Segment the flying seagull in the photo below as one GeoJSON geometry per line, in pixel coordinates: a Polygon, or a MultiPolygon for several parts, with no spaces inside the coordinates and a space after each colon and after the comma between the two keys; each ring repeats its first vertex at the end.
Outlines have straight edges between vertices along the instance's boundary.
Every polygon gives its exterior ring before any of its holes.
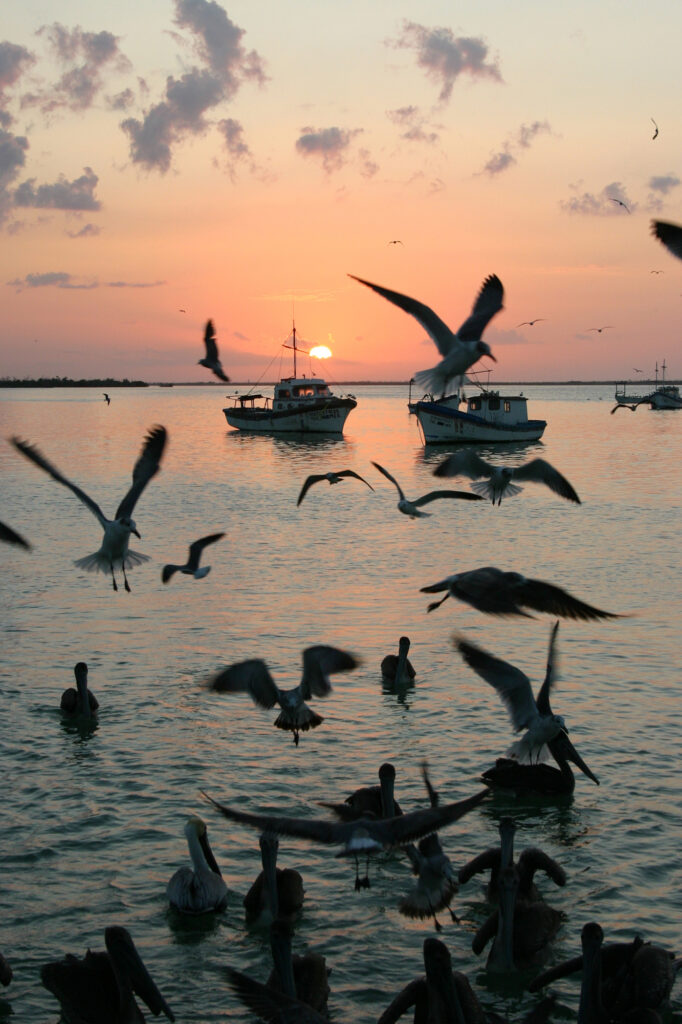
{"type": "Polygon", "coordinates": [[[664,271],[655,269],[653,269],[650,271],[650,275],[651,274],[659,275],[664,273],[664,271]]]}
{"type": "Polygon", "coordinates": [[[669,222],[655,220],[651,221],[651,233],[662,242],[672,254],[682,259],[682,226],[669,222]]]}
{"type": "Polygon", "coordinates": [[[654,140],[658,137],[659,133],[659,129],[657,124],[653,118],[650,118],[654,126],[654,133],[652,137],[652,140],[654,140]]]}
{"type": "Polygon", "coordinates": [[[313,697],[325,697],[333,690],[328,676],[339,672],[352,670],[362,662],[354,655],[331,646],[316,645],[303,650],[303,671],[301,683],[292,690],[281,690],[275,683],[265,662],[259,659],[250,659],[230,666],[210,679],[207,687],[216,692],[247,692],[259,707],[270,709],[277,703],[282,709],[274,724],[278,728],[292,732],[295,745],[299,744],[299,733],[319,726],[324,719],[311,710],[305,702],[313,697]]]}
{"type": "Polygon", "coordinates": [[[463,450],[450,456],[437,466],[432,475],[440,477],[466,476],[476,481],[472,486],[472,490],[499,505],[504,495],[514,496],[523,490],[511,481],[525,480],[544,484],[560,496],[570,501],[580,504],[580,499],[569,481],[545,460],[538,458],[516,467],[494,466],[483,459],[474,451],[463,450]]]}
{"type": "Polygon", "coordinates": [[[308,476],[302,487],[297,500],[297,507],[301,504],[307,492],[313,484],[326,480],[332,485],[342,482],[343,478],[351,477],[359,480],[364,483],[372,490],[375,490],[365,479],[355,472],[351,470],[344,470],[336,472],[332,471],[322,474],[308,476]]]}
{"type": "Polygon", "coordinates": [[[162,582],[166,584],[177,571],[192,576],[196,579],[204,578],[210,571],[211,566],[199,567],[201,556],[205,547],[219,540],[226,535],[222,532],[206,536],[190,544],[188,559],[185,565],[165,564],[162,570],[162,582]]]}
{"type": "Polygon", "coordinates": [[[627,205],[621,200],[613,197],[609,197],[609,200],[617,204],[626,210],[627,214],[631,212],[627,205]]]}
{"type": "Polygon", "coordinates": [[[399,484],[389,472],[376,462],[372,462],[376,469],[394,484],[399,494],[399,500],[397,506],[400,512],[412,518],[429,516],[432,514],[420,511],[421,506],[441,498],[453,498],[467,500],[482,500],[479,496],[465,491],[443,490],[438,490],[430,492],[413,501],[407,500],[399,484]]]}
{"type": "Polygon", "coordinates": [[[101,547],[96,552],[75,561],[77,566],[88,571],[110,572],[114,590],[118,590],[114,572],[115,567],[121,568],[126,592],[130,590],[125,570],[149,560],[148,556],[130,550],[128,546],[131,532],[140,538],[135,522],[131,517],[136,503],[146,486],[159,469],[167,438],[166,429],[162,426],[153,426],[145,439],[142,450],[133,468],[132,485],[119,505],[113,520],[108,520],[103,514],[99,506],[82,490],[61,474],[36,447],[15,437],[11,439],[16,449],[49,474],[55,480],[70,489],[83,504],[95,515],[104,531],[101,547]]]}
{"type": "Polygon", "coordinates": [[[229,382],[230,378],[225,374],[219,357],[218,352],[213,321],[209,319],[206,324],[204,334],[204,341],[206,350],[206,354],[204,358],[198,360],[198,364],[202,365],[211,370],[216,377],[225,382],[229,382]]]}
{"type": "Polygon", "coordinates": [[[401,239],[393,239],[395,240],[390,240],[388,243],[389,245],[404,244],[401,239]]]}
{"type": "Polygon", "coordinates": [[[618,402],[611,410],[612,415],[620,408],[626,408],[634,412],[642,402],[638,402],[633,404],[618,402]]]}
{"type": "Polygon", "coordinates": [[[421,588],[423,593],[447,592],[442,599],[429,605],[427,611],[433,611],[450,596],[465,602],[480,611],[499,616],[516,615],[534,618],[522,608],[529,608],[555,616],[584,620],[623,617],[619,614],[603,611],[577,599],[561,588],[540,580],[528,578],[516,572],[505,572],[494,567],[485,567],[454,574],[433,585],[421,588]]]}
{"type": "Polygon", "coordinates": [[[111,400],[109,395],[107,393],[103,393],[103,397],[105,398],[107,405],[109,405],[111,400]]]}
{"type": "Polygon", "coordinates": [[[431,369],[416,373],[414,378],[418,385],[427,391],[444,395],[449,381],[457,377],[462,377],[468,368],[484,355],[496,361],[488,345],[481,340],[482,333],[493,316],[503,308],[503,286],[497,275],[490,275],[485,279],[473,306],[472,312],[455,333],[427,306],[416,300],[349,274],[354,279],[372,289],[414,317],[435,343],[442,357],[441,362],[431,369]]]}
{"type": "Polygon", "coordinates": [[[586,330],[591,331],[595,331],[601,334],[603,330],[610,329],[614,326],[612,325],[605,325],[601,327],[593,327],[586,330]]]}
{"type": "Polygon", "coordinates": [[[526,325],[533,326],[538,322],[544,322],[547,318],[535,318],[534,320],[522,322],[516,326],[518,327],[526,325]]]}
{"type": "Polygon", "coordinates": [[[31,550],[31,544],[27,541],[19,534],[10,527],[0,521],[0,540],[6,543],[22,547],[28,550],[31,550]]]}

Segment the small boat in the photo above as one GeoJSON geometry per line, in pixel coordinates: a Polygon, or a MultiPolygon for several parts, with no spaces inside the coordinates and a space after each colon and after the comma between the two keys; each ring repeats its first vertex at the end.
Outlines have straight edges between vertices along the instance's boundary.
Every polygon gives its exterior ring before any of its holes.
{"type": "Polygon", "coordinates": [[[637,394],[627,394],[627,382],[622,382],[617,384],[614,396],[616,403],[620,405],[632,406],[647,403],[650,399],[650,394],[643,395],[637,394]]]}
{"type": "Polygon", "coordinates": [[[656,388],[648,397],[650,408],[654,410],[682,409],[682,398],[679,387],[673,384],[665,384],[665,378],[666,364],[663,360],[662,369],[662,375],[660,384],[658,380],[658,364],[656,364],[656,388]]]}
{"type": "Polygon", "coordinates": [[[296,356],[298,352],[308,353],[297,346],[295,323],[292,328],[291,342],[285,341],[282,347],[292,349],[294,354],[294,376],[283,378],[275,385],[273,398],[251,392],[235,395],[232,406],[223,409],[228,424],[238,430],[259,432],[314,433],[341,435],[348,414],[358,405],[353,395],[334,395],[324,379],[297,374],[296,356]]]}
{"type": "Polygon", "coordinates": [[[478,391],[465,397],[459,388],[456,393],[436,399],[430,393],[414,403],[408,398],[408,409],[417,416],[424,443],[461,443],[537,441],[541,438],[547,425],[545,420],[529,420],[527,413],[527,400],[522,393],[515,395],[503,395],[478,383],[478,391]]]}

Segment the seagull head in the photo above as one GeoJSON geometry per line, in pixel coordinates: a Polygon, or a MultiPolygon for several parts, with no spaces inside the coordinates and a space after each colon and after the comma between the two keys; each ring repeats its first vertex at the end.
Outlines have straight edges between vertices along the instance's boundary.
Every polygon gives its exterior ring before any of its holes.
{"type": "Polygon", "coordinates": [[[552,720],[562,732],[568,734],[569,731],[565,723],[563,716],[559,715],[552,715],[552,720]]]}
{"type": "Polygon", "coordinates": [[[117,520],[118,524],[129,532],[135,534],[135,536],[141,539],[141,536],[137,530],[135,521],[128,517],[124,516],[117,520]]]}
{"type": "Polygon", "coordinates": [[[476,350],[479,354],[479,357],[485,355],[497,363],[496,357],[493,355],[489,345],[485,341],[479,340],[476,344],[476,350]]]}

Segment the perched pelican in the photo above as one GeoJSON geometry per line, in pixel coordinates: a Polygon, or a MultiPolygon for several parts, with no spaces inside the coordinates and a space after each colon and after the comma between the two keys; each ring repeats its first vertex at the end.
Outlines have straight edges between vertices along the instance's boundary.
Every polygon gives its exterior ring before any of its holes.
{"type": "Polygon", "coordinates": [[[442,600],[431,603],[427,608],[429,612],[440,606],[449,596],[465,602],[480,611],[498,616],[517,615],[533,618],[522,608],[531,608],[551,615],[584,620],[623,617],[617,614],[603,611],[577,599],[563,589],[541,580],[528,578],[516,572],[505,572],[494,567],[485,567],[454,574],[433,585],[421,588],[424,593],[446,592],[442,600]]]}
{"type": "Polygon", "coordinates": [[[211,370],[216,377],[224,382],[229,382],[230,378],[225,374],[219,357],[218,352],[213,321],[209,319],[206,324],[204,334],[204,341],[206,353],[203,359],[198,360],[198,364],[202,365],[211,370]]]}
{"type": "Polygon", "coordinates": [[[80,662],[75,665],[74,670],[76,682],[76,688],[71,687],[63,691],[60,703],[61,710],[70,716],[81,716],[87,719],[98,710],[99,703],[87,684],[88,674],[87,663],[80,662]]]}
{"type": "Polygon", "coordinates": [[[225,909],[228,897],[228,891],[208,841],[206,824],[198,817],[194,816],[189,818],[184,828],[193,867],[182,867],[175,872],[168,883],[166,893],[171,907],[181,912],[191,914],[202,914],[225,909]]]}
{"type": "Polygon", "coordinates": [[[144,440],[142,451],[133,468],[132,485],[119,505],[113,520],[107,520],[100,508],[87,494],[61,474],[41,453],[38,448],[15,437],[11,439],[16,449],[49,474],[55,480],[70,489],[83,504],[95,515],[104,531],[100,549],[95,553],[76,560],[75,564],[84,570],[111,573],[113,589],[118,590],[114,570],[117,565],[122,571],[126,591],[130,591],[125,569],[149,560],[148,556],[129,550],[128,545],[131,532],[140,538],[135,522],[131,517],[136,503],[146,486],[159,469],[167,438],[166,429],[162,426],[154,426],[144,440]]]}
{"type": "Polygon", "coordinates": [[[326,480],[332,485],[342,482],[343,479],[351,477],[359,480],[367,485],[369,489],[374,490],[371,484],[358,474],[351,470],[344,470],[336,472],[332,471],[322,474],[308,476],[302,487],[297,500],[297,506],[300,505],[311,486],[316,483],[326,480]]]}
{"type": "Polygon", "coordinates": [[[275,683],[265,662],[259,659],[252,659],[230,666],[210,679],[208,684],[210,689],[216,692],[247,692],[259,707],[270,709],[277,703],[282,709],[274,724],[277,728],[292,731],[295,744],[299,744],[299,733],[319,726],[324,719],[309,708],[305,702],[313,696],[325,697],[333,690],[328,676],[339,672],[351,670],[360,665],[360,660],[352,654],[330,646],[316,645],[303,650],[303,673],[301,683],[291,691],[280,690],[275,683]]]}
{"type": "Polygon", "coordinates": [[[413,680],[416,676],[416,671],[407,656],[410,646],[410,639],[402,635],[399,640],[399,653],[386,655],[381,661],[381,671],[384,679],[392,682],[395,687],[413,680]]]}
{"type": "Polygon", "coordinates": [[[682,226],[669,222],[655,220],[651,220],[651,232],[672,254],[682,259],[682,226]]]}
{"type": "Polygon", "coordinates": [[[378,770],[380,786],[365,787],[357,789],[341,803],[319,802],[320,806],[331,809],[340,820],[348,822],[357,820],[367,815],[377,818],[390,818],[403,813],[394,797],[394,788],[396,773],[394,766],[390,763],[383,763],[378,770]]]}
{"type": "Polygon", "coordinates": [[[475,481],[471,486],[474,492],[491,499],[493,505],[500,504],[503,496],[513,496],[523,491],[511,480],[525,480],[544,484],[560,496],[575,503],[581,503],[577,493],[567,479],[561,474],[546,460],[537,458],[517,467],[495,466],[485,461],[475,451],[463,450],[449,456],[434,469],[433,476],[444,477],[465,476],[475,481]]]}
{"type": "Polygon", "coordinates": [[[513,844],[516,827],[512,818],[504,816],[499,821],[500,846],[488,849],[471,860],[459,870],[458,877],[459,884],[464,884],[475,875],[487,870],[491,872],[487,888],[488,899],[495,902],[499,895],[499,880],[501,872],[513,865],[518,873],[518,900],[537,900],[541,898],[534,882],[535,873],[539,870],[544,871],[552,881],[559,886],[564,886],[566,882],[566,873],[560,865],[538,848],[532,847],[525,849],[514,865],[513,852],[513,844]]]}
{"type": "Polygon", "coordinates": [[[210,571],[211,566],[199,567],[201,556],[205,547],[219,540],[226,535],[222,532],[204,537],[192,543],[189,548],[189,556],[185,565],[165,564],[162,570],[162,582],[166,584],[177,571],[192,576],[196,579],[204,578],[210,571]]]}
{"type": "Polygon", "coordinates": [[[144,965],[127,930],[119,925],[105,929],[106,952],[93,953],[88,951],[82,959],[68,954],[63,960],[44,964],[40,971],[42,984],[59,1000],[63,1020],[69,1024],[136,1024],[144,1019],[135,1000],[135,993],[141,998],[155,1016],[162,1012],[173,1022],[175,1017],[144,965]]]}
{"type": "Polygon", "coordinates": [[[227,966],[228,983],[242,1003],[254,1013],[261,1021],[297,1024],[329,1024],[328,1016],[319,1012],[298,999],[257,981],[244,973],[227,966]]]}
{"type": "Polygon", "coordinates": [[[482,952],[489,940],[493,939],[487,962],[488,969],[510,971],[519,968],[523,969],[535,963],[545,954],[548,945],[560,927],[563,915],[542,900],[517,902],[519,878],[514,866],[509,866],[500,873],[499,907],[483,924],[472,941],[472,949],[477,955],[482,952]]]}
{"type": "Polygon", "coordinates": [[[465,374],[468,368],[485,355],[496,361],[487,343],[481,340],[482,333],[493,316],[503,308],[504,287],[497,275],[490,275],[485,279],[473,306],[472,312],[455,333],[427,306],[409,297],[374,284],[349,274],[354,279],[370,288],[414,317],[435,343],[442,357],[441,362],[431,369],[416,373],[414,378],[418,386],[429,392],[445,394],[449,381],[465,374]]]}
{"type": "Polygon", "coordinates": [[[31,550],[31,544],[27,541],[19,534],[10,527],[0,521],[0,540],[11,545],[23,547],[27,550],[31,550]]]}
{"type": "Polygon", "coordinates": [[[264,831],[305,838],[328,845],[338,845],[342,847],[337,857],[351,856],[355,859],[356,867],[355,889],[369,887],[368,873],[360,880],[358,858],[364,855],[368,860],[371,855],[411,843],[458,820],[476,806],[486,797],[488,790],[482,790],[472,797],[442,806],[419,810],[388,819],[378,819],[366,816],[353,822],[333,822],[317,819],[302,819],[280,816],[249,814],[219,803],[202,791],[202,795],[227,818],[264,831]]]}
{"type": "Polygon", "coordinates": [[[399,495],[399,500],[397,506],[399,511],[412,518],[430,516],[431,513],[421,512],[421,506],[441,498],[451,498],[467,500],[482,500],[479,496],[465,491],[443,490],[432,491],[413,501],[408,500],[395,478],[385,469],[375,462],[371,464],[395,485],[399,495]]]}
{"type": "Polygon", "coordinates": [[[327,1004],[330,991],[328,980],[330,971],[327,967],[324,955],[312,951],[301,955],[292,953],[292,936],[291,927],[288,922],[281,920],[274,920],[270,927],[271,946],[274,968],[268,979],[267,985],[274,992],[282,992],[289,998],[294,998],[321,1014],[327,1014],[327,1004]]]}
{"type": "Polygon", "coordinates": [[[493,767],[485,771],[481,778],[484,783],[493,789],[502,789],[518,792],[530,792],[552,796],[570,795],[575,787],[575,778],[569,764],[571,762],[596,784],[600,784],[598,779],[582,759],[565,732],[560,732],[557,736],[547,742],[547,746],[558,765],[558,769],[546,763],[529,765],[519,763],[517,759],[499,758],[493,767]]]}
{"type": "Polygon", "coordinates": [[[303,881],[299,872],[292,868],[280,869],[276,864],[279,843],[276,836],[265,831],[260,837],[260,848],[263,868],[248,891],[243,901],[246,913],[250,917],[257,917],[268,911],[272,919],[292,917],[303,906],[304,894],[303,881]]]}

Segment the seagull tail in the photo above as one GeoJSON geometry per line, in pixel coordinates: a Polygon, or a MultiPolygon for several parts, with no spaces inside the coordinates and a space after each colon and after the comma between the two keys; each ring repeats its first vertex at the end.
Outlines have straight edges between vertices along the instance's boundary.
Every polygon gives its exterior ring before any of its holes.
{"type": "MultiPolygon", "coordinates": [[[[86,556],[74,561],[75,566],[90,572],[99,572],[107,574],[111,571],[111,561],[100,550],[90,555],[86,556]]],[[[114,568],[122,567],[128,569],[141,564],[149,560],[149,556],[130,550],[126,554],[123,559],[118,558],[114,559],[114,568]]]]}
{"type": "Polygon", "coordinates": [[[320,725],[324,719],[306,705],[301,706],[294,714],[284,711],[280,712],[274,723],[275,727],[285,730],[295,732],[305,732],[320,725]]]}

